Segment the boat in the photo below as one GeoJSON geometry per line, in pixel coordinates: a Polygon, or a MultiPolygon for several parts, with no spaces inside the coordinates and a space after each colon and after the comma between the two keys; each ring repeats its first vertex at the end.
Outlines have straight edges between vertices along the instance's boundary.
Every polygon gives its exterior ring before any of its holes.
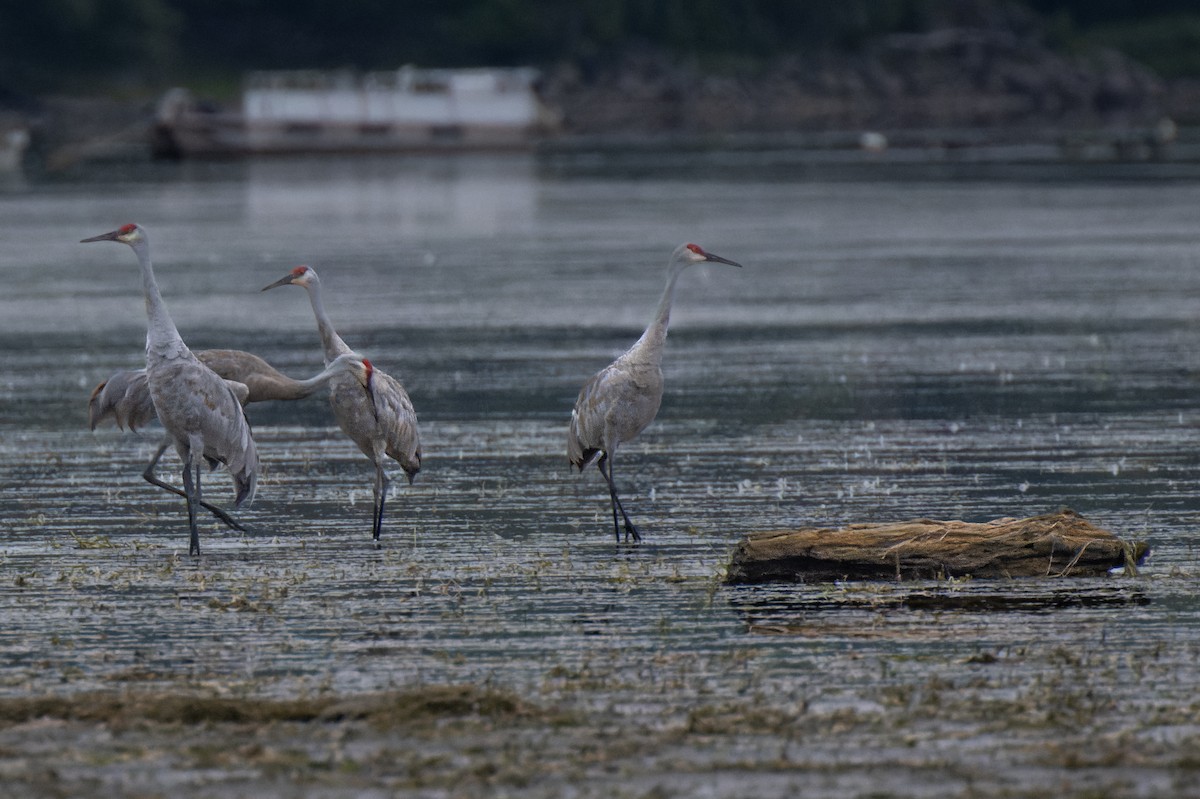
{"type": "Polygon", "coordinates": [[[153,140],[155,155],[176,158],[207,158],[284,154],[422,152],[444,152],[527,149],[556,130],[555,117],[536,94],[537,71],[530,68],[424,69],[407,66],[388,72],[262,71],[247,74],[238,108],[232,110],[197,101],[185,88],[168,90],[157,106],[153,140]]]}

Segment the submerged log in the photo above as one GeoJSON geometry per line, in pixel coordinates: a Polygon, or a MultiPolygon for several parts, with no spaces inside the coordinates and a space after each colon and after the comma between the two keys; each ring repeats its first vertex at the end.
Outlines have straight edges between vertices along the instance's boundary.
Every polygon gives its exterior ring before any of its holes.
{"type": "Polygon", "coordinates": [[[727,571],[727,583],[739,584],[775,581],[814,582],[848,579],[906,579],[1097,576],[1121,567],[1131,570],[1143,560],[1149,549],[1145,543],[1128,543],[1106,530],[1097,528],[1072,510],[1064,510],[1024,519],[1002,518],[983,523],[923,519],[887,524],[854,524],[840,529],[812,528],[748,534],[737,546],[727,571]]]}

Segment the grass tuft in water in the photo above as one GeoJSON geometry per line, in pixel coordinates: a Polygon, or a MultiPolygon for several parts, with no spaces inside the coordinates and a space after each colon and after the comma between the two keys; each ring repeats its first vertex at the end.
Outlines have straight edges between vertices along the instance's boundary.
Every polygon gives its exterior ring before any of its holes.
{"type": "Polygon", "coordinates": [[[309,697],[292,699],[242,698],[195,695],[183,693],[93,692],[64,696],[18,697],[0,698],[0,725],[20,724],[37,719],[52,719],[112,724],[123,726],[143,722],[166,724],[266,724],[276,722],[333,722],[347,720],[364,720],[384,729],[469,716],[491,718],[537,715],[534,709],[511,694],[468,686],[431,686],[418,690],[391,692],[351,697],[309,697]]]}

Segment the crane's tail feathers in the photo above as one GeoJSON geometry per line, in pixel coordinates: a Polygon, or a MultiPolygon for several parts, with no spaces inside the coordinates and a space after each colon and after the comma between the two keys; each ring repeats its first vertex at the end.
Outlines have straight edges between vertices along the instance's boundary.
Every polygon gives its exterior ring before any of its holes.
{"type": "Polygon", "coordinates": [[[256,491],[259,463],[256,446],[247,423],[243,430],[242,446],[236,457],[228,465],[230,473],[235,483],[236,491],[235,507],[239,507],[244,503],[249,504],[253,502],[256,491]]]}
{"type": "Polygon", "coordinates": [[[569,462],[581,472],[592,462],[600,451],[598,448],[586,447],[583,442],[578,427],[578,412],[573,410],[568,430],[567,441],[567,453],[569,462]]]}
{"type": "Polygon", "coordinates": [[[568,452],[570,465],[574,467],[581,473],[589,466],[596,461],[598,456],[603,452],[599,449],[587,449],[587,450],[568,452]]]}
{"type": "Polygon", "coordinates": [[[387,455],[397,461],[406,475],[408,480],[409,485],[412,485],[416,475],[420,471],[422,463],[423,453],[419,443],[411,453],[405,453],[403,449],[397,448],[389,448],[386,452],[387,455]]]}
{"type": "Polygon", "coordinates": [[[235,502],[235,508],[239,508],[244,504],[252,504],[256,492],[257,476],[257,472],[251,471],[252,472],[234,475],[235,483],[237,490],[235,502]]]}
{"type": "Polygon", "coordinates": [[[411,471],[405,469],[410,486],[413,484],[416,474],[420,471],[423,457],[423,453],[419,446],[415,452],[414,461],[414,465],[411,471]]]}

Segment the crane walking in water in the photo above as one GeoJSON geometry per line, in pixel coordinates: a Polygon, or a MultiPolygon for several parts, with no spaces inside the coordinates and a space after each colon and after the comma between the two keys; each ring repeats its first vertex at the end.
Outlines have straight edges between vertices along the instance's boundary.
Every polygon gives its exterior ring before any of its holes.
{"type": "MultiPolygon", "coordinates": [[[[354,353],[342,354],[320,373],[305,380],[297,380],[281,373],[259,356],[241,350],[203,350],[194,352],[197,358],[227,382],[243,404],[273,400],[296,400],[306,398],[327,384],[332,377],[349,372],[356,377],[365,389],[368,383],[368,372],[362,358],[354,353]]],[[[145,369],[118,371],[95,387],[89,399],[89,423],[92,430],[111,417],[120,429],[136,430],[156,418],[145,369]]],[[[180,496],[186,496],[182,491],[158,479],[154,473],[158,461],[174,440],[167,434],[143,473],[143,477],[150,483],[180,496]]],[[[201,499],[200,504],[233,529],[245,532],[245,528],[222,510],[201,499]]]]}
{"type": "MultiPolygon", "coordinates": [[[[330,380],[330,402],[334,415],[343,431],[375,465],[373,539],[379,541],[386,498],[390,482],[385,469],[385,456],[396,460],[406,474],[410,485],[420,468],[422,455],[415,411],[409,397],[400,382],[368,364],[368,391],[352,379],[342,376],[330,380]]],[[[299,285],[308,292],[327,362],[351,350],[336,332],[323,306],[320,280],[315,270],[307,266],[298,266],[281,279],[265,287],[262,291],[285,285],[299,285]]]]}
{"type": "Polygon", "coordinates": [[[639,340],[627,351],[584,384],[572,411],[568,434],[567,450],[570,463],[582,472],[594,459],[608,486],[617,541],[621,542],[618,515],[624,520],[625,540],[641,541],[641,536],[623,507],[614,482],[613,463],[617,449],[622,443],[632,440],[653,421],[660,406],[663,392],[662,358],[677,279],[686,268],[699,263],[712,262],[741,267],[738,263],[707,252],[697,245],[688,243],[675,248],[668,265],[666,284],[654,317],[639,340]]]}
{"type": "Polygon", "coordinates": [[[154,411],[174,444],[184,465],[182,474],[190,528],[189,554],[200,555],[196,516],[201,497],[201,467],[206,462],[212,467],[221,462],[229,468],[236,488],[235,508],[253,498],[257,482],[258,458],[250,428],[237,394],[229,384],[198,359],[184,343],[165,305],[156,282],[150,258],[148,237],[144,229],[135,224],[127,224],[116,230],[86,239],[82,242],[113,241],[131,246],[139,262],[148,321],[146,343],[147,383],[154,411]]]}

